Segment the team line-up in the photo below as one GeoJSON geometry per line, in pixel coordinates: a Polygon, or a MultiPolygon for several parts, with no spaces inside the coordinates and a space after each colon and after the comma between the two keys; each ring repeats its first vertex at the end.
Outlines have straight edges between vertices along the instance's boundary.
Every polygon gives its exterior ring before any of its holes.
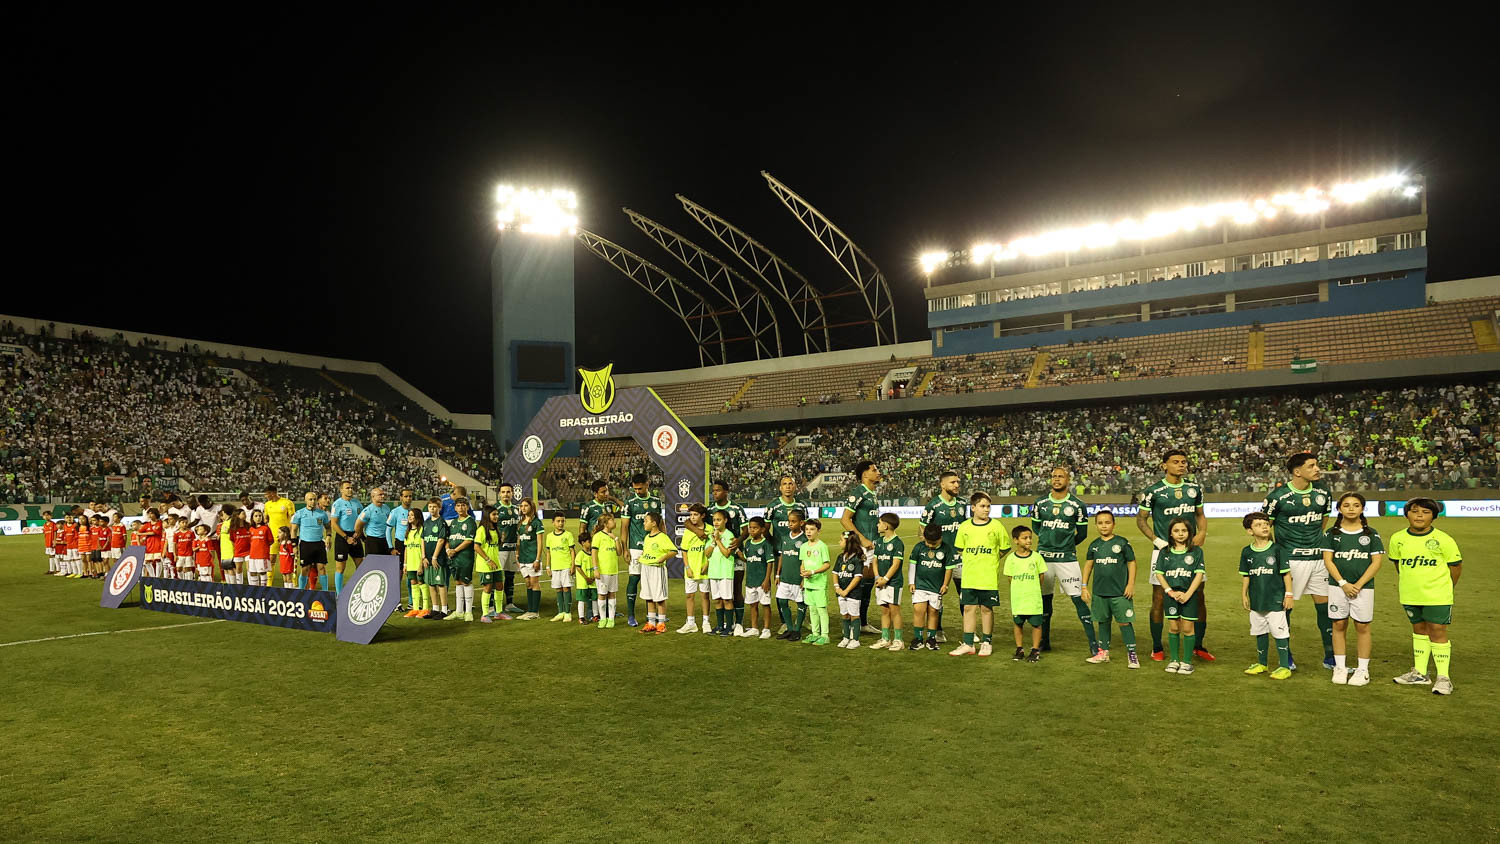
{"type": "MultiPolygon", "coordinates": [[[[677,632],[830,644],[828,593],[831,585],[843,625],[838,647],[859,649],[861,632],[880,633],[872,649],[939,650],[944,596],[956,590],[963,617],[963,642],[950,656],[990,656],[1001,574],[1008,578],[1015,661],[1038,662],[1049,648],[1053,593],[1059,587],[1070,597],[1089,644],[1088,664],[1111,662],[1111,624],[1119,624],[1128,668],[1140,668],[1133,629],[1136,558],[1107,508],[1093,516],[1097,536],[1077,555],[1090,533],[1084,502],[1069,492],[1069,470],[1053,468],[1049,494],[1033,503],[1031,524],[1005,531],[982,491],[960,500],[958,474],[946,471],[920,520],[923,534],[909,552],[897,534],[899,516],[880,513],[874,491],[882,480],[878,466],[868,459],[855,466],[859,481],[848,497],[836,554],[823,542],[821,520],[808,518],[793,477],[781,477],[781,494],[762,517],[747,518],[722,481],[713,483],[713,502],[689,508],[679,545],[668,535],[660,497],[651,493],[645,475],[632,477],[633,496],[623,502],[597,481],[575,537],[559,513],[546,528],[530,498],[515,502],[511,485],[501,485],[499,503],[474,515],[461,487],[416,509],[410,489],[391,507],[378,487],[365,507],[345,482],[336,501],[308,492],[299,511],[270,489],[265,503],[217,513],[215,528],[198,514],[147,512],[134,537],[145,545],[148,575],[212,579],[216,562],[225,581],[268,585],[274,559],[287,586],[299,564],[302,584],[327,588],[328,540],[333,540],[335,589],[342,589],[344,561],[393,551],[404,561],[412,617],[474,621],[474,583],[481,587],[480,621],[539,619],[544,573],[556,595],[556,621],[615,627],[621,559],[628,553],[627,624],[651,635],[667,632],[668,561],[682,558],[687,621],[677,632]],[[902,637],[902,586],[910,590],[915,630],[909,646],[902,637]],[[526,611],[510,602],[517,576],[526,583],[526,611]],[[881,612],[880,630],[862,626],[872,599],[881,612]],[[782,627],[773,635],[770,608],[774,598],[782,627]],[[636,618],[637,598],[648,604],[643,626],[636,618]]],[[[1451,695],[1449,625],[1462,559],[1454,539],[1432,525],[1441,508],[1431,499],[1415,498],[1404,507],[1408,525],[1385,542],[1364,518],[1365,499],[1355,491],[1333,498],[1312,453],[1289,457],[1288,475],[1242,523],[1250,541],[1240,554],[1241,597],[1257,647],[1257,660],[1244,673],[1286,680],[1297,669],[1290,650],[1289,622],[1295,602],[1310,595],[1334,684],[1368,685],[1375,577],[1387,556],[1396,563],[1401,604],[1413,626],[1414,668],[1394,681],[1451,695]],[[1346,664],[1347,624],[1354,620],[1357,665],[1346,664]],[[1276,670],[1268,667],[1272,639],[1279,657],[1276,670]]],[[[1207,527],[1201,487],[1187,479],[1187,456],[1174,449],[1162,457],[1163,478],[1139,494],[1138,528],[1153,546],[1150,562],[1152,657],[1178,676],[1194,673],[1194,659],[1215,659],[1202,643],[1206,627],[1204,543],[1207,527]]],[[[125,530],[116,514],[70,514],[44,528],[52,573],[95,577],[125,543],[125,530]]]]}

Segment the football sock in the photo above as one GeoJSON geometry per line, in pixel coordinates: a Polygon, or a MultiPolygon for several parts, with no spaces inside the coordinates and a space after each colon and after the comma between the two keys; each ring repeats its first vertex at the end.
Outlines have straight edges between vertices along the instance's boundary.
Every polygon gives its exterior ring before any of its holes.
{"type": "Polygon", "coordinates": [[[628,578],[627,587],[626,598],[629,615],[635,617],[636,604],[639,590],[639,585],[641,577],[639,574],[630,574],[628,578]]]}
{"type": "Polygon", "coordinates": [[[1193,651],[1191,638],[1192,634],[1183,634],[1180,639],[1180,649],[1182,654],[1181,661],[1188,665],[1192,665],[1193,651]]]}
{"type": "Polygon", "coordinates": [[[1097,642],[1099,649],[1107,651],[1110,647],[1112,634],[1110,621],[1106,619],[1100,622],[1096,629],[1097,642]]]}
{"type": "Polygon", "coordinates": [[[410,604],[414,609],[420,607],[419,593],[420,595],[420,584],[412,583],[409,584],[410,604]]]}
{"type": "Polygon", "coordinates": [[[798,604],[798,609],[794,620],[791,629],[796,632],[801,632],[803,624],[807,617],[807,607],[803,604],[798,604]]]}
{"type": "Polygon", "coordinates": [[[705,630],[710,629],[709,624],[709,618],[707,614],[701,615],[701,629],[705,630]]]}
{"type": "Polygon", "coordinates": [[[1195,644],[1195,648],[1199,649],[1203,649],[1207,623],[1205,619],[1200,618],[1195,627],[1195,632],[1194,636],[1195,644]]]}
{"type": "Polygon", "coordinates": [[[1126,645],[1128,652],[1135,653],[1136,643],[1132,624],[1120,624],[1121,637],[1126,645]]]}
{"type": "Polygon", "coordinates": [[[967,646],[972,646],[974,643],[974,634],[971,632],[963,632],[963,644],[967,646]]]}
{"type": "Polygon", "coordinates": [[[1043,595],[1043,618],[1041,638],[1044,645],[1050,645],[1050,628],[1053,610],[1053,595],[1043,595]]]}
{"type": "Polygon", "coordinates": [[[1179,647],[1179,637],[1177,633],[1173,632],[1167,634],[1168,658],[1170,662],[1180,661],[1178,657],[1179,647]]]}
{"type": "Polygon", "coordinates": [[[1280,667],[1286,667],[1290,665],[1291,659],[1289,644],[1289,638],[1280,638],[1275,640],[1277,649],[1280,667]]]}
{"type": "Polygon", "coordinates": [[[1429,637],[1425,635],[1413,634],[1413,643],[1415,672],[1421,674],[1426,673],[1431,645],[1429,637]]]}
{"type": "Polygon", "coordinates": [[[862,626],[868,623],[869,608],[871,603],[872,590],[867,585],[861,587],[860,612],[858,620],[862,626]]]}
{"type": "Polygon", "coordinates": [[[881,641],[890,641],[892,638],[892,630],[888,627],[881,627],[881,641]]]}
{"type": "Polygon", "coordinates": [[[1150,630],[1153,646],[1153,652],[1159,652],[1164,650],[1163,643],[1164,621],[1152,619],[1150,622],[1150,630]]]}
{"type": "Polygon", "coordinates": [[[540,607],[540,590],[532,589],[527,589],[527,602],[528,612],[535,614],[539,613],[540,607]]]}
{"type": "Polygon", "coordinates": [[[992,633],[981,633],[980,635],[982,643],[992,643],[992,633]]]}
{"type": "Polygon", "coordinates": [[[584,600],[580,599],[576,603],[578,617],[581,619],[587,618],[584,600]]]}
{"type": "Polygon", "coordinates": [[[1098,647],[1098,642],[1088,603],[1084,602],[1080,596],[1071,596],[1076,612],[1082,624],[1091,648],[1098,647]]]}
{"type": "Polygon", "coordinates": [[[826,607],[818,607],[819,619],[818,618],[819,629],[818,637],[826,639],[829,631],[829,615],[826,607]]]}
{"type": "Polygon", "coordinates": [[[343,586],[344,578],[343,572],[336,572],[334,578],[334,588],[336,593],[341,592],[343,586]]]}
{"type": "Polygon", "coordinates": [[[503,581],[503,589],[504,603],[501,607],[513,604],[515,577],[516,572],[510,571],[505,571],[503,581]]]}
{"type": "Polygon", "coordinates": [[[734,623],[737,625],[743,626],[744,616],[745,611],[743,605],[738,605],[733,608],[732,613],[734,623]]]}
{"type": "Polygon", "coordinates": [[[318,588],[321,590],[326,591],[328,587],[328,579],[326,574],[324,575],[319,575],[318,580],[318,588]]]}
{"type": "Polygon", "coordinates": [[[300,574],[298,580],[298,588],[303,589],[308,589],[308,576],[305,574],[300,574]]]}
{"type": "Polygon", "coordinates": [[[1339,670],[1344,670],[1347,668],[1346,663],[1346,654],[1334,654],[1335,668],[1339,670]]]}
{"type": "Polygon", "coordinates": [[[1321,637],[1326,658],[1333,655],[1332,642],[1332,622],[1328,614],[1327,603],[1314,603],[1316,618],[1316,624],[1321,637]]]}
{"type": "Polygon", "coordinates": [[[1436,676],[1445,677],[1450,676],[1449,672],[1451,656],[1451,642],[1433,643],[1430,646],[1436,676]]]}
{"type": "Polygon", "coordinates": [[[431,611],[433,607],[431,587],[424,584],[420,587],[419,596],[421,603],[421,608],[425,611],[431,611]]]}
{"type": "Polygon", "coordinates": [[[1359,670],[1367,671],[1369,663],[1369,658],[1359,658],[1357,666],[1359,670]]]}
{"type": "MultiPolygon", "coordinates": [[[[1269,634],[1256,634],[1256,643],[1257,657],[1259,664],[1264,666],[1268,664],[1269,634]]],[[[1280,640],[1278,640],[1278,649],[1279,645],[1280,640]]]]}

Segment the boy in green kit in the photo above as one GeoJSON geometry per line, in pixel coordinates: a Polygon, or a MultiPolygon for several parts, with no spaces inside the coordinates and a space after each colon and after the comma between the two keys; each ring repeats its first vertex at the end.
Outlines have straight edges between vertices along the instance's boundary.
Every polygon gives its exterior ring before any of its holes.
{"type": "Polygon", "coordinates": [[[1044,617],[1041,583],[1047,569],[1045,560],[1034,551],[1035,533],[1026,525],[1018,525],[1010,532],[1015,544],[1015,551],[1006,558],[1003,571],[1010,579],[1010,598],[1015,646],[1013,661],[1039,662],[1041,658],[1041,640],[1044,617]],[[1029,623],[1032,629],[1030,654],[1024,650],[1023,626],[1029,623]]]}
{"type": "Polygon", "coordinates": [[[449,612],[448,596],[449,574],[446,546],[448,535],[448,526],[442,517],[442,502],[435,497],[428,500],[428,514],[420,533],[425,563],[423,581],[429,591],[426,610],[419,616],[425,618],[445,617],[449,612]],[[431,593],[435,589],[438,596],[437,608],[434,609],[431,593]]]}
{"type": "Polygon", "coordinates": [[[806,540],[798,550],[799,572],[801,576],[803,599],[812,622],[812,635],[806,638],[806,643],[816,645],[826,645],[830,643],[828,636],[827,583],[831,562],[827,547],[819,538],[822,523],[817,519],[809,519],[804,526],[806,540]]]}
{"type": "Polygon", "coordinates": [[[942,530],[935,522],[923,526],[921,543],[916,544],[911,553],[909,561],[914,573],[912,598],[914,630],[913,650],[938,651],[938,636],[941,626],[941,606],[953,580],[953,571],[956,564],[955,550],[944,541],[942,530]]]}
{"type": "Polygon", "coordinates": [[[1001,561],[1011,549],[1011,539],[999,521],[990,519],[991,500],[985,492],[975,492],[970,499],[971,518],[960,525],[954,539],[954,546],[960,554],[964,580],[960,600],[963,610],[964,642],[950,653],[950,657],[975,654],[976,620],[981,638],[977,652],[979,656],[986,657],[992,654],[993,610],[998,604],[998,581],[1001,561]]]}
{"type": "Polygon", "coordinates": [[[1136,649],[1133,622],[1134,615],[1133,602],[1136,568],[1135,556],[1130,542],[1114,534],[1115,518],[1112,510],[1102,509],[1094,517],[1099,536],[1087,548],[1082,571],[1082,601],[1092,602],[1091,613],[1096,629],[1098,651],[1084,662],[1095,664],[1110,662],[1111,621],[1118,621],[1128,653],[1128,669],[1138,669],[1140,664],[1136,649]],[[1091,596],[1090,582],[1091,574],[1093,587],[1091,596]]]}
{"type": "Polygon", "coordinates": [[[1258,661],[1245,670],[1246,675],[1258,675],[1268,672],[1269,638],[1274,638],[1279,658],[1278,668],[1269,673],[1272,679],[1283,680],[1293,676],[1290,668],[1289,627],[1285,611],[1293,606],[1293,579],[1287,555],[1271,541],[1272,529],[1271,517],[1262,511],[1243,516],[1242,524],[1251,538],[1251,543],[1242,550],[1239,567],[1242,578],[1242,605],[1249,612],[1251,632],[1256,638],[1258,661]]]}
{"type": "Polygon", "coordinates": [[[571,622],[573,575],[573,556],[577,543],[574,536],[566,530],[566,517],[560,512],[553,516],[551,529],[543,539],[544,562],[551,572],[551,584],[555,591],[557,614],[550,620],[554,622],[571,622]]]}

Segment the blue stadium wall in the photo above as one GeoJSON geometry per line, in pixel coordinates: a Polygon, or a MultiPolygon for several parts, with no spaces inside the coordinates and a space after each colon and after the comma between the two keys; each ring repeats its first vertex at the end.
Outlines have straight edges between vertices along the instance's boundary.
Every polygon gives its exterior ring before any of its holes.
{"type": "Polygon", "coordinates": [[[493,338],[493,402],[492,433],[501,451],[508,450],[548,398],[573,392],[575,379],[574,238],[537,236],[508,231],[499,234],[491,259],[493,338]],[[563,363],[558,380],[549,383],[523,380],[516,366],[517,347],[524,345],[552,348],[561,354],[563,363]]]}
{"type": "Polygon", "coordinates": [[[1406,250],[1281,266],[1040,297],[929,313],[928,323],[933,335],[933,355],[942,357],[1090,340],[1102,337],[1121,338],[1223,327],[1281,322],[1422,307],[1426,300],[1426,247],[1406,250]],[[1404,271],[1404,277],[1352,286],[1328,285],[1328,301],[1117,324],[994,337],[992,321],[1098,309],[1213,295],[1252,294],[1255,289],[1404,271]],[[984,326],[962,330],[944,329],[941,349],[937,344],[936,329],[982,322],[984,326]]]}

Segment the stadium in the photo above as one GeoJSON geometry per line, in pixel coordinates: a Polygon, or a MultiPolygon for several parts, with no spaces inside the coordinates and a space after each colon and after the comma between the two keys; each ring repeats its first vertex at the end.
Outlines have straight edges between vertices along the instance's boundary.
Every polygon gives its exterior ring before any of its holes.
{"type": "Polygon", "coordinates": [[[368,346],[246,345],[197,322],[169,334],[71,307],[0,314],[0,666],[9,692],[4,731],[17,763],[3,775],[6,840],[427,839],[483,832],[547,840],[688,840],[719,832],[747,840],[1082,838],[1163,839],[1174,821],[1206,840],[1500,836],[1488,786],[1500,671],[1481,651],[1500,631],[1500,587],[1484,566],[1500,533],[1500,275],[1438,274],[1443,196],[1412,163],[1392,158],[1299,181],[1226,169],[1193,197],[1074,195],[998,227],[987,220],[922,233],[920,245],[865,238],[874,210],[750,166],[713,208],[661,177],[617,211],[590,201],[588,184],[519,177],[486,187],[483,289],[463,309],[486,324],[483,338],[428,331],[414,302],[389,296],[368,346]],[[416,368],[395,364],[416,337],[443,349],[416,368]],[[443,371],[471,368],[463,405],[452,406],[443,371]],[[612,308],[633,315],[629,334],[598,330],[612,308]]]}

